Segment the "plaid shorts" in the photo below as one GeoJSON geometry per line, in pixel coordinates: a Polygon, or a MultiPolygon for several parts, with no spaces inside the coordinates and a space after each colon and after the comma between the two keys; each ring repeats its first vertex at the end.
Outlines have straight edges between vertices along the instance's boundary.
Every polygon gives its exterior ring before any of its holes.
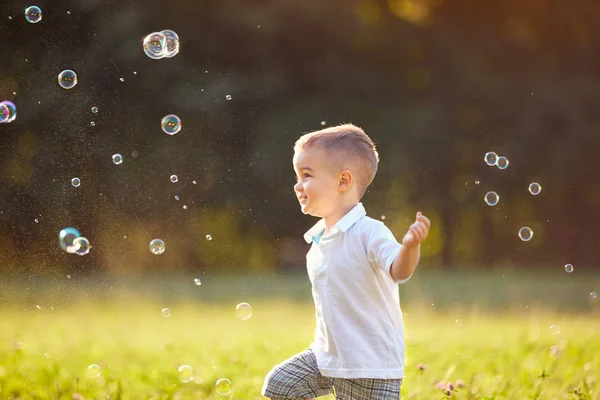
{"type": "Polygon", "coordinates": [[[314,353],[308,349],[277,365],[267,374],[262,390],[262,395],[273,400],[296,400],[314,398],[334,393],[337,399],[342,400],[400,400],[400,390],[402,379],[349,379],[324,377],[320,373],[314,353]]]}

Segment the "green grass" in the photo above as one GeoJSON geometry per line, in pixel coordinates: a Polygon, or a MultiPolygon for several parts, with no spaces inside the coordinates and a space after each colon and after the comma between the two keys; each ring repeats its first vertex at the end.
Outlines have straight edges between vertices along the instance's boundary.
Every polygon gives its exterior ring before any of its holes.
{"type": "MultiPolygon", "coordinates": [[[[43,292],[28,287],[20,291],[2,286],[0,301],[0,399],[258,399],[265,374],[277,363],[306,348],[311,341],[314,327],[313,307],[308,297],[306,282],[302,276],[297,283],[278,283],[275,297],[266,297],[263,290],[274,283],[247,282],[243,285],[224,282],[212,285],[208,277],[196,288],[187,278],[178,291],[165,280],[161,290],[138,286],[136,292],[103,284],[105,295],[81,282],[43,292]],[[242,322],[235,316],[235,304],[247,300],[253,307],[253,318],[242,322]],[[215,380],[225,377],[233,382],[233,391],[227,398],[216,394],[215,380]],[[185,384],[179,378],[178,367],[189,364],[194,370],[194,380],[185,384]],[[100,377],[91,376],[87,368],[92,364],[100,365],[100,377]],[[165,307],[172,309],[170,318],[163,317],[161,311],[165,307]],[[240,291],[240,287],[250,288],[254,284],[256,290],[240,291]],[[301,286],[296,292],[290,288],[301,286]]],[[[507,289],[512,301],[504,302],[504,290],[498,280],[499,302],[471,297],[466,282],[454,292],[454,301],[441,289],[459,283],[422,277],[403,289],[407,348],[406,375],[402,389],[403,399],[438,399],[447,397],[435,383],[464,382],[450,397],[457,399],[600,399],[600,299],[572,309],[557,307],[548,300],[546,306],[538,306],[507,289]],[[551,331],[551,325],[558,325],[560,333],[551,331]],[[503,308],[489,304],[505,304],[503,308]]],[[[543,304],[544,292],[532,284],[530,289],[539,293],[535,299],[543,304]]],[[[482,283],[471,290],[482,291],[482,283]]]]}

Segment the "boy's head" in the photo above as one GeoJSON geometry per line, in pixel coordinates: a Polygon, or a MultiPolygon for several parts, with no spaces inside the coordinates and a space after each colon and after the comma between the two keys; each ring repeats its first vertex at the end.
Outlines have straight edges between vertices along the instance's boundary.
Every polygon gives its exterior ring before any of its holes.
{"type": "Polygon", "coordinates": [[[379,159],[374,143],[365,133],[362,129],[351,124],[345,124],[305,134],[299,138],[295,144],[293,160],[298,182],[294,187],[303,207],[303,212],[317,216],[322,216],[331,210],[341,200],[351,203],[359,201],[374,178],[376,173],[379,159]],[[310,208],[307,203],[312,203],[310,208]]]}

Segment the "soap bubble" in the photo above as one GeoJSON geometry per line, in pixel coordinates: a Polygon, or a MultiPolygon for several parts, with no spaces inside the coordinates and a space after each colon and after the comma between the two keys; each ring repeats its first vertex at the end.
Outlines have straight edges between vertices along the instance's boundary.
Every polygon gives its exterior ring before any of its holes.
{"type": "Polygon", "coordinates": [[[100,376],[101,369],[100,366],[99,366],[95,364],[92,364],[88,366],[88,375],[91,377],[96,377],[100,376]]]}
{"type": "Polygon", "coordinates": [[[143,47],[145,54],[149,57],[153,59],[159,59],[163,57],[166,43],[166,38],[164,34],[160,32],[153,32],[145,37],[143,41],[143,47]]]}
{"type": "Polygon", "coordinates": [[[61,248],[65,251],[69,253],[75,253],[76,251],[74,244],[75,239],[81,237],[81,233],[75,228],[71,227],[63,228],[59,233],[59,244],[61,248]]]}
{"type": "Polygon", "coordinates": [[[157,255],[161,254],[165,251],[166,247],[165,243],[163,240],[159,239],[153,239],[150,243],[150,249],[153,254],[157,255]]]}
{"type": "Polygon", "coordinates": [[[557,325],[552,325],[550,328],[551,333],[555,335],[561,334],[560,333],[560,327],[557,325]]]}
{"type": "Polygon", "coordinates": [[[523,227],[519,230],[518,234],[519,238],[523,241],[527,241],[531,240],[533,236],[533,232],[531,228],[527,227],[523,227]]]}
{"type": "Polygon", "coordinates": [[[566,264],[564,268],[567,273],[570,273],[574,271],[574,268],[572,264],[566,264]]]}
{"type": "Polygon", "coordinates": [[[61,87],[65,89],[72,89],[77,83],[77,75],[74,71],[70,70],[63,70],[58,76],[58,82],[61,87]]]}
{"type": "Polygon", "coordinates": [[[166,134],[170,135],[174,135],[180,131],[182,127],[181,119],[177,116],[172,114],[164,117],[161,121],[161,125],[162,129],[166,134]]]}
{"type": "Polygon", "coordinates": [[[122,163],[123,162],[123,158],[121,154],[117,153],[112,156],[112,160],[115,165],[118,165],[122,163]]]}
{"type": "Polygon", "coordinates": [[[160,32],[165,36],[165,44],[163,47],[163,56],[167,58],[173,57],[179,53],[179,37],[174,31],[170,30],[164,30],[160,32]]]}
{"type": "Polygon", "coordinates": [[[0,123],[9,123],[15,120],[16,118],[16,113],[17,113],[15,104],[13,102],[6,100],[7,101],[2,101],[0,104],[0,123]]]}
{"type": "Polygon", "coordinates": [[[71,183],[73,187],[79,187],[81,183],[81,179],[76,177],[71,179],[71,183]]]}
{"type": "Polygon", "coordinates": [[[186,383],[192,381],[194,378],[194,373],[193,368],[187,365],[183,365],[178,368],[179,378],[182,382],[186,383]]]}
{"type": "Polygon", "coordinates": [[[591,292],[590,294],[590,298],[593,300],[597,298],[597,294],[595,292],[591,292]]]}
{"type": "Polygon", "coordinates": [[[484,159],[487,165],[492,166],[496,165],[498,158],[497,154],[494,152],[487,152],[484,157],[484,159]]]}
{"type": "Polygon", "coordinates": [[[497,193],[493,191],[487,192],[484,198],[487,205],[491,206],[495,206],[499,201],[499,197],[497,193]]]}
{"type": "Polygon", "coordinates": [[[97,113],[98,111],[98,107],[95,107],[95,106],[91,108],[92,113],[97,113]]]}
{"type": "Polygon", "coordinates": [[[206,237],[206,239],[210,241],[211,240],[213,239],[211,235],[209,234],[207,234],[206,237]]]}
{"type": "Polygon", "coordinates": [[[533,195],[538,195],[541,191],[542,188],[540,184],[536,182],[534,182],[529,185],[529,192],[533,195]]]}
{"type": "Polygon", "coordinates": [[[239,303],[236,307],[236,313],[237,317],[241,320],[246,320],[252,317],[252,308],[248,303],[242,302],[244,303],[239,303]]]}
{"type": "Polygon", "coordinates": [[[232,99],[232,96],[230,95],[226,95],[226,100],[228,100],[228,101],[232,99]]]}
{"type": "Polygon", "coordinates": [[[170,181],[173,183],[177,183],[178,181],[178,176],[174,174],[175,175],[171,175],[170,177],[170,181]]]}
{"type": "Polygon", "coordinates": [[[196,278],[194,279],[194,283],[196,286],[200,286],[201,284],[201,280],[200,278],[196,278]]]}
{"type": "Polygon", "coordinates": [[[503,170],[507,168],[509,164],[509,160],[505,157],[501,156],[502,157],[499,157],[496,164],[499,169],[503,170]]]}
{"type": "Polygon", "coordinates": [[[161,312],[161,313],[163,317],[167,318],[171,316],[171,310],[168,308],[163,308],[161,312]]]}
{"type": "Polygon", "coordinates": [[[232,384],[230,380],[226,378],[220,378],[216,383],[216,388],[217,394],[224,396],[225,396],[229,395],[232,391],[232,384]]]}
{"type": "Polygon", "coordinates": [[[89,253],[91,247],[88,239],[84,237],[77,237],[73,242],[73,246],[75,249],[75,253],[79,255],[85,255],[89,253]]]}
{"type": "Polygon", "coordinates": [[[42,11],[39,7],[35,6],[31,6],[25,9],[25,17],[28,23],[37,23],[41,21],[42,19],[42,11]]]}

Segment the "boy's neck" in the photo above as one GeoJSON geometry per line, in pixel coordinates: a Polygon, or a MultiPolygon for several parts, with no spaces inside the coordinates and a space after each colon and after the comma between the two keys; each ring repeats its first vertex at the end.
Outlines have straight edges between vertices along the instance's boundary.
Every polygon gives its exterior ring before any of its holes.
{"type": "Polygon", "coordinates": [[[344,204],[337,208],[334,212],[329,215],[323,217],[325,224],[325,230],[324,234],[330,233],[332,227],[351,210],[358,204],[358,200],[354,202],[351,202],[344,204]]]}

